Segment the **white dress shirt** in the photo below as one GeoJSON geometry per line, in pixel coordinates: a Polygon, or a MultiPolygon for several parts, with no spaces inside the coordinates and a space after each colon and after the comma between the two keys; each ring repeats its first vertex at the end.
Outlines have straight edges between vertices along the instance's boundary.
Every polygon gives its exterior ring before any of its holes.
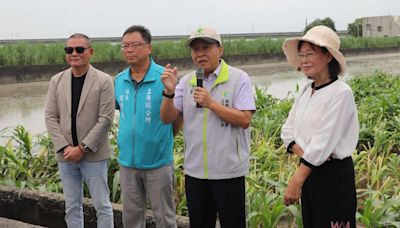
{"type": "Polygon", "coordinates": [[[331,83],[316,89],[312,95],[312,87],[310,83],[305,87],[304,91],[296,100],[282,129],[281,137],[286,147],[293,141],[303,149],[304,153],[302,157],[305,161],[314,166],[318,166],[324,163],[330,157],[337,159],[342,159],[351,156],[358,142],[359,128],[357,112],[352,90],[345,82],[338,79],[331,83]]]}

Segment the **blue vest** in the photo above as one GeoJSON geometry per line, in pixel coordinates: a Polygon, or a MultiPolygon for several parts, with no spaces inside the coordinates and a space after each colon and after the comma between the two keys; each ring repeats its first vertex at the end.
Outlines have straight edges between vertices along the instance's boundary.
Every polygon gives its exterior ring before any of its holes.
{"type": "Polygon", "coordinates": [[[130,73],[130,68],[128,68],[118,74],[115,80],[115,98],[120,111],[119,120],[119,129],[117,142],[119,150],[118,162],[123,166],[141,169],[149,169],[158,168],[171,163],[173,159],[173,131],[172,124],[164,124],[160,118],[160,110],[162,99],[162,92],[164,88],[160,78],[164,68],[151,60],[151,64],[141,84],[135,85],[132,81],[130,73]]]}

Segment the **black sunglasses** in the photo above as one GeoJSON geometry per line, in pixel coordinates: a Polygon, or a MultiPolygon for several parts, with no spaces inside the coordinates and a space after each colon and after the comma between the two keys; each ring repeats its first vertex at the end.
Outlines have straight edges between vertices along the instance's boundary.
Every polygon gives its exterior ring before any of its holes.
{"type": "Polygon", "coordinates": [[[64,49],[66,54],[72,54],[74,50],[75,48],[75,50],[78,54],[82,54],[85,50],[91,48],[89,47],[77,46],[79,47],[65,47],[64,49]]]}

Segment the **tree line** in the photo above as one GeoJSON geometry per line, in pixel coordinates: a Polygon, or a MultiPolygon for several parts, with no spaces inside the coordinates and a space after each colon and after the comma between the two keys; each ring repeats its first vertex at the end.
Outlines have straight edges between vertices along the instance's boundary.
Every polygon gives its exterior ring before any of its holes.
{"type": "MultiPolygon", "coordinates": [[[[320,25],[324,25],[332,29],[332,30],[336,31],[335,24],[335,22],[329,17],[325,17],[327,18],[321,19],[317,18],[305,27],[304,32],[304,34],[310,29],[315,26],[320,25]]],[[[358,18],[353,21],[353,22],[348,24],[347,29],[349,35],[356,37],[361,37],[362,35],[362,18],[358,18]]]]}

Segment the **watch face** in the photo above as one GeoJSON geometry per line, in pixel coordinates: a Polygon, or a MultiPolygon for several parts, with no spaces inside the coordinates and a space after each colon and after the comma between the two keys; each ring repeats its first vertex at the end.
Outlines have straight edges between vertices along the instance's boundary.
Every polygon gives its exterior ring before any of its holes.
{"type": "Polygon", "coordinates": [[[88,146],[82,143],[83,144],[81,144],[83,149],[85,153],[89,152],[89,150],[90,150],[88,146]]]}

